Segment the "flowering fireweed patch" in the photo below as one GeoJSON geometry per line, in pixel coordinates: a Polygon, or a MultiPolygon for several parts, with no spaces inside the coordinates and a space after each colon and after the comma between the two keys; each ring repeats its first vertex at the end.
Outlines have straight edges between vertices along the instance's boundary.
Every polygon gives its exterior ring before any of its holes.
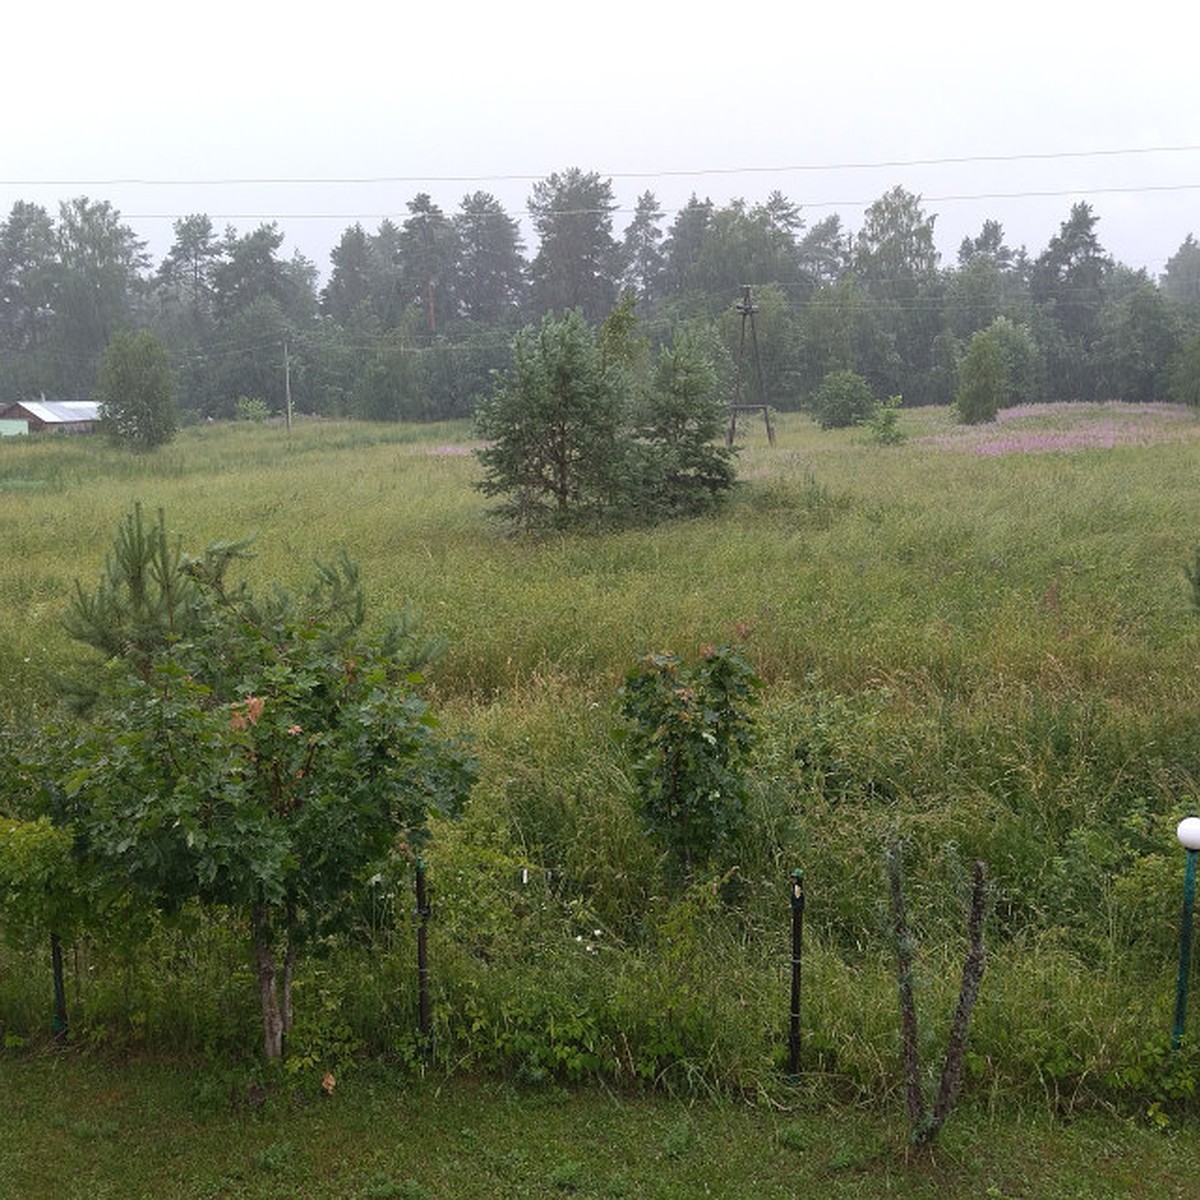
{"type": "Polygon", "coordinates": [[[985,425],[953,427],[951,431],[920,439],[927,444],[984,456],[1061,452],[1070,452],[1083,449],[1108,449],[1120,446],[1146,446],[1192,439],[1200,435],[1200,424],[1194,411],[1186,406],[1161,403],[1139,404],[1107,402],[1062,404],[1028,404],[1001,410],[994,421],[985,425]]]}

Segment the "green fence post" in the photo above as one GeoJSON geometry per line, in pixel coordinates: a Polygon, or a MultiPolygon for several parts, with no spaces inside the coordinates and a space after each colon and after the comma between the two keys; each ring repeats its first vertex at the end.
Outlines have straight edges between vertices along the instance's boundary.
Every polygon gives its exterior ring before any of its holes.
{"type": "Polygon", "coordinates": [[[1178,1051],[1185,1028],[1188,984],[1190,969],[1193,917],[1197,864],[1197,854],[1200,849],[1200,817],[1190,816],[1179,822],[1177,835],[1187,854],[1180,931],[1180,948],[1174,1023],[1171,1045],[1172,1052],[1178,1051]]]}

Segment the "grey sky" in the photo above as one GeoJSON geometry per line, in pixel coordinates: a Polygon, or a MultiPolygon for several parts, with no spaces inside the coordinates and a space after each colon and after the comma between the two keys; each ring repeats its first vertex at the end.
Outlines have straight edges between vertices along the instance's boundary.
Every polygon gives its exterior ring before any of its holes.
{"type": "Polygon", "coordinates": [[[170,243],[172,218],[207,211],[219,228],[277,219],[289,242],[327,271],[329,252],[348,223],[406,217],[405,203],[422,190],[451,213],[468,190],[489,190],[520,218],[533,180],[574,165],[610,177],[623,211],[649,188],[671,216],[693,191],[722,204],[735,196],[761,201],[775,187],[800,205],[809,224],[835,211],[854,230],[866,205],[897,183],[925,197],[945,263],[988,216],[1002,221],[1010,244],[1040,252],[1078,198],[1092,202],[1105,248],[1126,264],[1158,273],[1189,231],[1200,234],[1200,109],[1194,59],[1200,19],[1191,7],[1155,0],[1121,8],[1015,1],[1004,5],[857,3],[841,5],[657,3],[433,3],[385,6],[354,0],[318,8],[260,0],[174,7],[134,0],[103,7],[71,0],[51,10],[22,5],[5,18],[7,109],[0,135],[0,217],[20,198],[47,205],[80,193],[113,202],[159,257],[170,243]]]}

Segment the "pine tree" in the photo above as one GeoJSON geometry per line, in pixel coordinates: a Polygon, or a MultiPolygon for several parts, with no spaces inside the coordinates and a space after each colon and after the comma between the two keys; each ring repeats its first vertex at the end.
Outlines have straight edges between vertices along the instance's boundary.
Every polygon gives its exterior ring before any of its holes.
{"type": "Polygon", "coordinates": [[[612,372],[606,370],[594,334],[578,310],[570,310],[561,321],[547,315],[538,328],[528,327],[514,339],[512,368],[497,390],[480,404],[476,417],[478,433],[489,444],[476,454],[486,474],[478,486],[486,495],[508,497],[495,511],[522,527],[571,524],[589,515],[598,517],[613,508],[629,458],[621,439],[625,400],[612,372]]]}

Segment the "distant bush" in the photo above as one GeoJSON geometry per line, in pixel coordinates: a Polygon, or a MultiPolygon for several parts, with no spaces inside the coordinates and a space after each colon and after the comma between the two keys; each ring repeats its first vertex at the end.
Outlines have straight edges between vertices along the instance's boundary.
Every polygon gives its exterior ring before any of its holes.
{"type": "Polygon", "coordinates": [[[98,386],[102,424],[114,441],[140,451],[147,451],[170,442],[176,434],[177,421],[174,397],[175,381],[166,347],[154,334],[144,330],[137,333],[118,331],[108,344],[100,368],[98,386]]]}
{"type": "Polygon", "coordinates": [[[251,422],[260,423],[265,422],[270,413],[265,401],[257,397],[248,397],[243,395],[238,397],[235,403],[235,420],[243,422],[251,422]]]}
{"type": "Polygon", "coordinates": [[[905,434],[899,427],[899,412],[902,405],[902,396],[896,395],[879,402],[868,417],[864,419],[863,424],[868,431],[871,442],[877,445],[897,445],[905,441],[905,434]]]}
{"type": "Polygon", "coordinates": [[[1195,407],[1200,406],[1200,332],[1192,337],[1174,357],[1170,363],[1168,391],[1173,401],[1195,407]]]}
{"type": "Polygon", "coordinates": [[[968,425],[994,421],[998,411],[1006,402],[1010,385],[1008,366],[999,338],[990,330],[981,330],[972,335],[960,367],[956,404],[960,420],[968,425]]]}
{"type": "Polygon", "coordinates": [[[876,403],[869,384],[863,377],[850,370],[839,370],[828,374],[823,378],[812,400],[811,407],[813,415],[822,429],[849,428],[867,419],[872,415],[876,403]]]}
{"type": "Polygon", "coordinates": [[[1039,366],[1039,350],[1026,325],[1016,323],[1004,316],[999,316],[988,327],[988,331],[997,341],[1004,359],[1007,375],[1007,385],[999,406],[1003,408],[1028,402],[1035,398],[1039,366]]]}
{"type": "Polygon", "coordinates": [[[999,410],[1027,401],[1034,394],[1037,372],[1037,349],[1026,327],[999,316],[988,327],[973,334],[960,365],[956,404],[961,420],[969,425],[994,420],[999,410]]]}

